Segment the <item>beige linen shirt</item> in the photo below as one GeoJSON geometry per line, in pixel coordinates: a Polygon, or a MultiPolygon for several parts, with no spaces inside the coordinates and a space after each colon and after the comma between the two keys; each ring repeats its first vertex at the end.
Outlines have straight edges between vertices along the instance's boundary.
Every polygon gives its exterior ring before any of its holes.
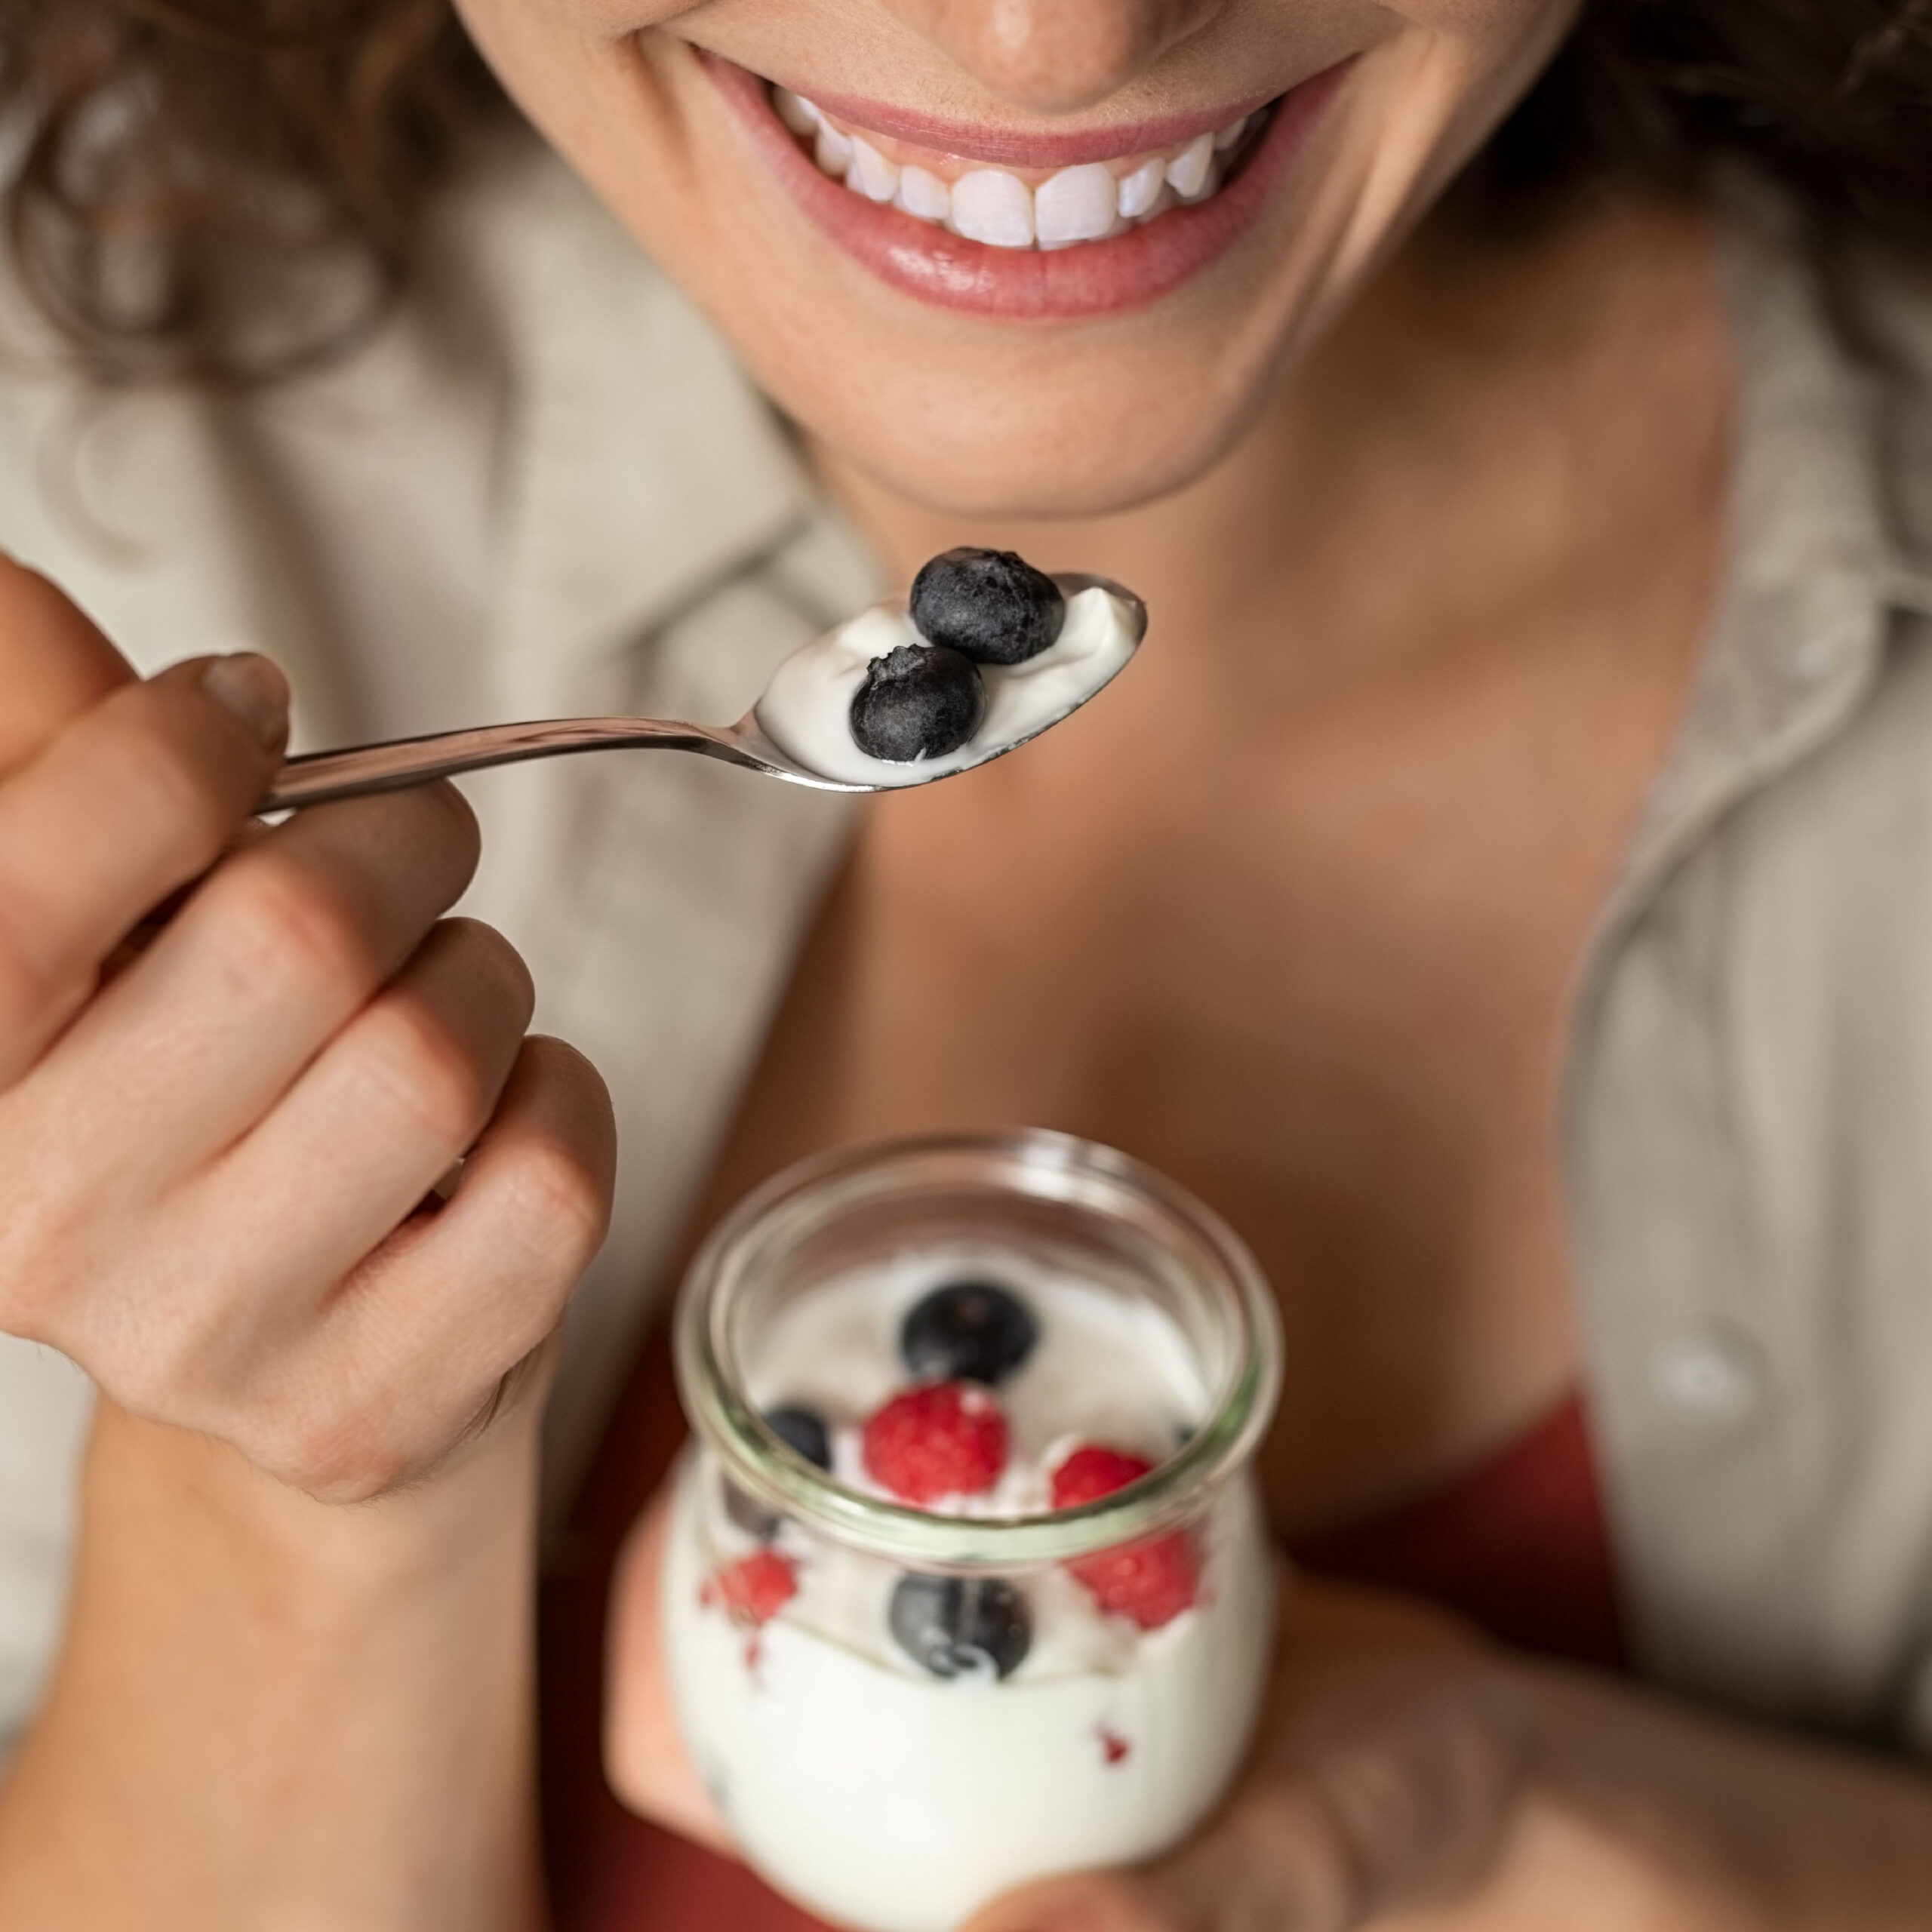
{"type": "MultiPolygon", "coordinates": [[[[1932,296],[1894,287],[1875,300],[1897,354],[1879,371],[1842,348],[1774,211],[1743,201],[1726,226],[1724,262],[1742,380],[1727,566],[1694,701],[1593,940],[1576,1005],[1565,1122],[1587,1379],[1634,1651],[1658,1681],[1742,1708],[1932,1752],[1932,296]]],[[[742,710],[777,657],[872,594],[869,565],[814,495],[782,430],[701,318],[548,156],[519,149],[484,170],[448,212],[440,306],[418,303],[345,368],[254,400],[91,392],[45,352],[0,369],[0,542],[68,585],[142,666],[247,643],[291,669],[306,742],[338,740],[358,721],[350,685],[413,595],[411,565],[445,560],[451,682],[500,717],[630,709],[725,720],[742,710]],[[391,507],[356,520],[355,463],[391,507]]],[[[532,960],[543,1024],[589,1051],[617,1095],[623,1146],[616,1229],[578,1303],[553,1420],[559,1484],[582,1466],[623,1374],[666,1245],[706,1167],[847,822],[839,804],[685,758],[613,756],[494,774],[475,789],[490,854],[478,898],[532,960]]],[[[82,1378],[48,1352],[0,1340],[0,1734],[29,1710],[57,1628],[87,1396],[82,1378]]]]}

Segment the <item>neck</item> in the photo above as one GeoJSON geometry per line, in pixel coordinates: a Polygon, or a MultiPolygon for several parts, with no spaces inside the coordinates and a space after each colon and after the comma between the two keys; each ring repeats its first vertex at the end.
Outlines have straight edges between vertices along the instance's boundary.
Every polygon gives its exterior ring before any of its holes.
{"type": "Polygon", "coordinates": [[[1015,549],[1045,568],[1098,571],[1145,596],[1164,631],[1189,633],[1191,658],[1220,638],[1252,643],[1279,629],[1252,621],[1260,610],[1295,612],[1295,669],[1331,675],[1358,653],[1386,662],[1391,649],[1437,648],[1481,629],[1485,605],[1552,592],[1627,563],[1683,509],[1679,494],[1708,489],[1722,448],[1726,394],[1724,333],[1706,224],[1695,214],[1648,205],[1607,207],[1519,246],[1469,243],[1426,228],[1371,285],[1324,343],[1281,382],[1232,453],[1192,485],[1158,501],[1104,515],[1000,521],[961,518],[895,495],[826,449],[815,451],[823,474],[902,583],[928,555],[965,541],[1015,549]]]}

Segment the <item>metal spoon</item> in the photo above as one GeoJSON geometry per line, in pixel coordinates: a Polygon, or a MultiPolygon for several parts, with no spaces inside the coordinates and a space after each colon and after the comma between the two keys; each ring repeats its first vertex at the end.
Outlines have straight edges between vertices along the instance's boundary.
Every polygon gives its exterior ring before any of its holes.
{"type": "MultiPolygon", "coordinates": [[[[486,726],[296,757],[288,761],[258,811],[281,811],[401,789],[494,766],[583,752],[619,749],[656,749],[688,752],[716,758],[764,775],[823,790],[860,793],[933,781],[911,776],[897,784],[873,785],[832,779],[803,766],[777,746],[760,726],[756,705],[734,724],[719,727],[671,720],[630,718],[545,720],[486,726]]],[[[1140,598],[1110,580],[1085,574],[1063,573],[1054,580],[1067,598],[1093,586],[1104,589],[1128,605],[1137,641],[1145,634],[1147,613],[1140,598]]],[[[984,764],[1040,734],[1037,731],[992,748],[965,766],[949,766],[938,777],[984,764]]],[[[1082,697],[1063,718],[1088,700],[1082,697]]]]}

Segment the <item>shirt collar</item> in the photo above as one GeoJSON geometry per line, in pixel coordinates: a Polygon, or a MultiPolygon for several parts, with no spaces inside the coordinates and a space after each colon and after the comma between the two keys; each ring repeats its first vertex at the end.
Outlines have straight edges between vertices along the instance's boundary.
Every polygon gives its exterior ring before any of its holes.
{"type": "Polygon", "coordinates": [[[472,242],[465,253],[487,312],[499,317],[508,396],[488,656],[494,697],[506,710],[554,708],[595,663],[622,653],[808,528],[820,509],[812,488],[776,415],[746,377],[706,319],[621,230],[586,189],[547,151],[521,143],[485,170],[466,210],[472,242]]]}
{"type": "Polygon", "coordinates": [[[1912,603],[1915,574],[1896,546],[1887,515],[1869,383],[1827,318],[1789,210],[1746,183],[1727,186],[1720,200],[1719,271],[1736,351],[1735,448],[1724,578],[1697,683],[1674,749],[1652,788],[1605,922],[1644,898],[1729,808],[1834,735],[1858,709],[1877,677],[1894,608],[1912,603]]]}

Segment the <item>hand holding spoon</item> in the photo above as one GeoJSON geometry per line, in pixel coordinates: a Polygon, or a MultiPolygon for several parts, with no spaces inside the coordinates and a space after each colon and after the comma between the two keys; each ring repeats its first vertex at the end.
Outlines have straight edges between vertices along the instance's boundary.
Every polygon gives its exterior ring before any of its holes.
{"type": "Polygon", "coordinates": [[[924,783],[984,763],[1016,748],[1079,709],[1121,669],[1145,635],[1146,610],[1134,593],[1103,578],[1072,573],[1048,578],[1008,552],[959,549],[933,560],[918,574],[909,602],[879,604],[785,659],[749,712],[728,727],[636,718],[546,720],[486,726],[291,758],[259,810],[275,812],[409,786],[492,766],[592,750],[629,748],[688,751],[817,789],[857,793],[924,783]]]}

